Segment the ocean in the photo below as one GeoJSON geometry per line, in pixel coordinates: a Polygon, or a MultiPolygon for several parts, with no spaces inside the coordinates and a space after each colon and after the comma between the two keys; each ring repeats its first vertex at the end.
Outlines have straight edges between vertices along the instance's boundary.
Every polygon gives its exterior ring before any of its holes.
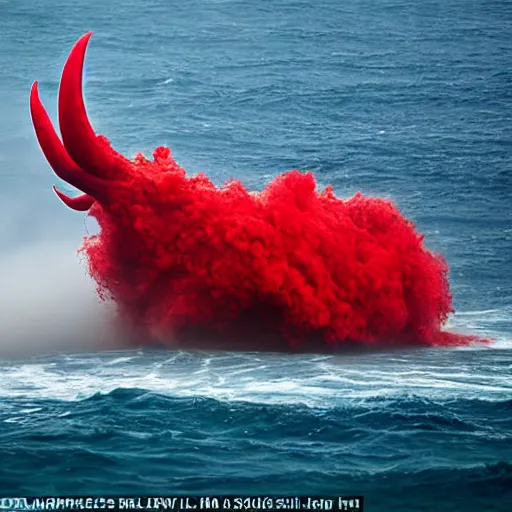
{"type": "Polygon", "coordinates": [[[366,511],[511,511],[512,505],[512,3],[507,1],[445,0],[262,1],[216,0],[122,2],[38,0],[0,0],[0,497],[38,495],[116,495],[255,494],[364,495],[366,511]],[[290,169],[312,170],[320,188],[331,185],[340,198],[358,193],[392,199],[404,215],[414,221],[429,248],[446,256],[456,311],[446,329],[493,338],[493,344],[453,348],[414,348],[330,354],[306,354],[144,349],[109,339],[108,310],[101,304],[77,254],[83,236],[97,229],[92,220],[63,206],[50,190],[54,183],[73,196],[73,188],[54,177],[37,144],[27,107],[31,84],[38,79],[42,100],[55,120],[58,84],[65,59],[76,38],[91,29],[94,33],[87,55],[84,84],[87,107],[93,126],[127,156],[168,144],[176,160],[189,172],[204,172],[218,185],[234,176],[258,191],[275,176],[290,169]]]}

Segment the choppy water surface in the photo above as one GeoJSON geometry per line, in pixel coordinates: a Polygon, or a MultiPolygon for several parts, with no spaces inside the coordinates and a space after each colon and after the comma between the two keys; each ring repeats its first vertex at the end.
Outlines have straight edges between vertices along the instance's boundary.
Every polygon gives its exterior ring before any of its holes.
{"type": "Polygon", "coordinates": [[[512,5],[508,2],[443,1],[265,2],[213,1],[82,2],[0,0],[0,358],[0,490],[2,494],[268,493],[365,494],[368,510],[510,510],[512,501],[512,302],[511,111],[512,5]],[[93,29],[85,82],[87,106],[95,127],[128,155],[168,143],[179,163],[191,172],[204,171],[218,183],[235,176],[251,188],[261,188],[273,175],[292,168],[314,170],[320,186],[332,184],[338,196],[351,196],[355,191],[391,198],[424,234],[429,248],[442,252],[449,261],[456,313],[448,327],[495,337],[491,348],[429,349],[329,356],[187,352],[98,351],[97,306],[74,252],[85,232],[82,217],[64,209],[51,194],[52,176],[38,149],[28,115],[28,95],[32,81],[39,79],[43,100],[54,116],[58,81],[65,56],[78,35],[93,29]],[[17,348],[17,358],[2,355],[17,348]]]}

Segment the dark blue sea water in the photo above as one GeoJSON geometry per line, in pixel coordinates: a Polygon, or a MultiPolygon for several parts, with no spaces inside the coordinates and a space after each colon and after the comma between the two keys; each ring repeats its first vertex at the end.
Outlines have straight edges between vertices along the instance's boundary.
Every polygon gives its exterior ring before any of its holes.
{"type": "Polygon", "coordinates": [[[296,494],[365,494],[367,511],[511,511],[512,501],[512,3],[504,0],[411,0],[295,1],[175,0],[119,1],[0,0],[0,495],[233,493],[296,494]],[[167,143],[180,164],[190,172],[204,171],[218,183],[234,176],[256,190],[278,173],[294,168],[314,171],[320,186],[332,184],[338,196],[350,196],[357,191],[392,199],[426,236],[427,247],[443,253],[450,264],[455,313],[448,328],[495,337],[495,343],[488,348],[428,349],[326,356],[123,350],[109,338],[108,313],[99,303],[75,252],[82,236],[96,228],[83,215],[66,209],[54,196],[50,186],[56,181],[38,149],[28,113],[30,83],[38,79],[43,101],[55,119],[58,82],[65,58],[75,39],[88,30],[95,31],[87,56],[85,94],[93,126],[128,156],[167,143]]]}

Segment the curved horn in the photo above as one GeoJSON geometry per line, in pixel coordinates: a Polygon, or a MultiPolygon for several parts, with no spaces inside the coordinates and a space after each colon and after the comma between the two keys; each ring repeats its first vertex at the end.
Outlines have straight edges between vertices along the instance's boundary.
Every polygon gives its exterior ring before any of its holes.
{"type": "Polygon", "coordinates": [[[87,173],[77,165],[67,152],[54,129],[50,119],[45,109],[40,100],[38,90],[38,82],[33,83],[30,96],[30,110],[33,124],[39,144],[46,158],[58,177],[90,195],[99,198],[104,197],[104,191],[107,183],[98,178],[87,173]]]}
{"type": "Polygon", "coordinates": [[[88,32],[79,38],[73,47],[69,55],[64,67],[60,84],[58,101],[59,121],[63,142],[66,149],[75,162],[83,168],[99,176],[110,173],[121,164],[129,161],[112,149],[110,145],[104,139],[97,136],[90,123],[85,108],[82,92],[82,83],[83,67],[87,45],[93,32],[88,32]]]}
{"type": "Polygon", "coordinates": [[[76,197],[71,197],[61,192],[53,185],[53,190],[62,201],[65,205],[74,210],[79,211],[86,211],[90,209],[94,202],[94,198],[88,194],[84,194],[76,197]]]}

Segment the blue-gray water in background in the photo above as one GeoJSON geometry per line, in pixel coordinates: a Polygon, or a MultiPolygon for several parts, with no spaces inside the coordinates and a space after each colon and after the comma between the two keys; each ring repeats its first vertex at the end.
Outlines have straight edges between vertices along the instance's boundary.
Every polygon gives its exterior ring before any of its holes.
{"type": "Polygon", "coordinates": [[[0,495],[233,493],[294,494],[365,494],[367,511],[511,511],[512,501],[512,3],[507,1],[446,0],[258,1],[211,0],[122,2],[113,1],[0,0],[0,358],[0,495]],[[491,348],[432,349],[332,356],[99,350],[95,318],[97,306],[75,252],[82,236],[95,227],[59,203],[50,190],[55,179],[38,148],[27,110],[31,82],[39,80],[42,99],[55,119],[57,88],[64,59],[77,37],[93,29],[86,67],[85,96],[93,126],[128,156],[166,143],[182,166],[191,172],[205,171],[218,184],[233,176],[257,190],[276,174],[294,168],[314,171],[320,187],[331,183],[339,197],[359,192],[392,199],[426,236],[427,247],[444,254],[449,263],[456,312],[447,327],[496,338],[491,348]]]}

